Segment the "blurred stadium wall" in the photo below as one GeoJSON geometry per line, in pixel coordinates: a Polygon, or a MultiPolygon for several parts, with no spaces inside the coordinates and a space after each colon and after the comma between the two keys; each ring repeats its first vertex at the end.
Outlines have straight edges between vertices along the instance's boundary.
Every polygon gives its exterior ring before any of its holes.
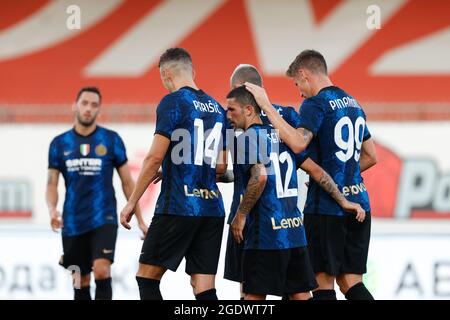
{"type": "MultiPolygon", "coordinates": [[[[450,1],[428,0],[299,0],[183,0],[161,1],[119,0],[97,1],[83,0],[1,0],[0,5],[0,197],[0,299],[65,299],[71,297],[69,276],[56,264],[61,253],[60,235],[51,233],[44,199],[48,145],[54,136],[70,128],[73,117],[70,107],[79,88],[86,85],[98,85],[104,96],[100,123],[118,131],[125,141],[133,174],[137,177],[141,162],[152,140],[156,104],[166,92],[161,85],[157,66],[159,55],[170,46],[182,46],[192,54],[199,86],[223,103],[228,90],[230,74],[239,63],[256,65],[263,73],[265,86],[273,102],[300,107],[301,101],[295,86],[283,75],[289,64],[302,49],[311,48],[321,51],[327,60],[332,81],[352,94],[365,107],[372,135],[377,143],[379,164],[364,175],[370,195],[374,220],[368,272],[365,280],[377,299],[450,299],[450,151],[448,144],[450,123],[450,1]],[[66,9],[75,4],[81,9],[81,29],[71,30],[66,24],[71,15],[66,9]],[[366,22],[373,18],[369,5],[376,5],[381,14],[381,29],[369,29],[366,22]]],[[[114,268],[115,298],[138,298],[134,277],[140,244],[137,232],[120,231],[114,268]]],[[[192,298],[188,281],[181,267],[179,274],[168,274],[162,289],[167,299],[192,298]]],[[[237,296],[237,286],[223,279],[223,249],[217,282],[219,297],[232,299],[237,296]]],[[[150,221],[159,187],[150,187],[141,203],[150,221]]],[[[231,204],[231,186],[220,185],[226,206],[231,204]]],[[[125,205],[120,184],[115,176],[118,209],[125,205]]],[[[64,197],[64,186],[60,181],[60,208],[64,197]]],[[[307,191],[302,182],[302,196],[307,191]]]]}

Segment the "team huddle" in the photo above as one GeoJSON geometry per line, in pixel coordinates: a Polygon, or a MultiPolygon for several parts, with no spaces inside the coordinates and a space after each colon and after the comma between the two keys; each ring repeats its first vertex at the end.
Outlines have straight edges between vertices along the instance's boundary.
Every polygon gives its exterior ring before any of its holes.
{"type": "Polygon", "coordinates": [[[365,113],[356,100],[330,81],[324,57],[317,51],[305,50],[296,57],[285,74],[293,80],[304,100],[298,113],[294,108],[272,104],[263,86],[263,78],[254,66],[241,64],[232,73],[225,108],[196,85],[191,55],[183,48],[170,48],[160,57],[159,66],[162,83],[169,92],[158,104],[154,138],[135,184],[131,177],[124,144],[118,134],[95,124],[101,101],[100,91],[94,87],[82,87],[73,106],[76,115],[74,128],[55,138],[50,145],[48,182],[46,195],[53,230],[62,228],[63,252],[60,264],[74,273],[74,299],[90,299],[90,274],[94,273],[96,285],[95,299],[112,299],[111,273],[118,225],[112,177],[115,167],[119,173],[127,203],[120,215],[120,223],[129,230],[132,216],[136,215],[139,227],[145,235],[136,276],[141,300],[163,300],[159,283],[167,270],[176,271],[183,258],[187,261],[185,272],[189,275],[196,300],[218,300],[215,285],[226,213],[217,183],[233,183],[234,193],[227,221],[229,225],[225,259],[224,278],[241,284],[241,300],[263,300],[268,295],[280,296],[287,300],[336,300],[335,281],[347,300],[367,300],[374,299],[361,280],[366,268],[371,226],[370,203],[361,173],[376,163],[375,147],[366,123],[365,113]],[[148,185],[160,182],[161,189],[150,226],[145,225],[138,204],[148,185]],[[299,191],[296,171],[301,167],[310,177],[305,207],[302,214],[297,205],[299,191]],[[58,198],[57,187],[59,172],[65,177],[66,193],[62,217],[56,209],[58,198]],[[228,169],[228,159],[232,160],[232,171],[228,169]]]}

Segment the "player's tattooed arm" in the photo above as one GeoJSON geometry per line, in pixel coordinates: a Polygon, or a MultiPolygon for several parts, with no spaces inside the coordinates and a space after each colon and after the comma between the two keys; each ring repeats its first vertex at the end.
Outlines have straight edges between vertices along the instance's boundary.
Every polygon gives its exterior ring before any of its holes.
{"type": "Polygon", "coordinates": [[[245,226],[247,214],[248,214],[260,197],[265,187],[267,180],[267,176],[266,171],[264,165],[260,164],[254,164],[250,170],[251,175],[241,202],[239,206],[235,216],[231,224],[231,228],[234,238],[238,244],[243,241],[243,230],[245,226]]]}
{"type": "Polygon", "coordinates": [[[222,174],[217,174],[216,176],[216,180],[217,182],[226,183],[234,182],[234,175],[232,170],[228,170],[224,173],[222,174]]]}
{"type": "Polygon", "coordinates": [[[356,219],[361,222],[365,219],[365,212],[359,204],[352,202],[348,201],[338,188],[336,184],[329,174],[322,169],[323,174],[318,183],[324,189],[345,211],[350,212],[354,212],[356,215],[356,219]]]}
{"type": "Polygon", "coordinates": [[[265,187],[267,181],[267,177],[265,167],[263,164],[258,163],[252,166],[250,170],[250,178],[247,187],[237,211],[239,213],[247,215],[253,207],[258,200],[262,193],[265,187]]]}
{"type": "Polygon", "coordinates": [[[341,205],[347,200],[344,196],[339,190],[333,179],[331,177],[326,171],[322,170],[322,174],[319,180],[320,181],[317,181],[321,188],[325,191],[340,205],[341,205]]]}
{"type": "Polygon", "coordinates": [[[348,212],[352,212],[356,215],[356,219],[361,222],[365,219],[365,212],[359,204],[349,201],[345,197],[341,192],[336,184],[330,175],[312,160],[308,158],[304,161],[300,167],[307,173],[308,173],[311,178],[340,205],[344,210],[348,212]]]}
{"type": "Polygon", "coordinates": [[[304,142],[307,146],[310,143],[313,137],[313,135],[311,131],[305,128],[302,127],[297,129],[302,137],[303,137],[304,142]]]}

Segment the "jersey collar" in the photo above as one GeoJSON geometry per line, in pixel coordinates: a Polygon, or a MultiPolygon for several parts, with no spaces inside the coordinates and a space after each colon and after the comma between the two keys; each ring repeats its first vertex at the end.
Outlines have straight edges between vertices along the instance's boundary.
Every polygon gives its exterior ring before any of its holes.
{"type": "Polygon", "coordinates": [[[87,138],[93,135],[98,131],[99,127],[99,125],[96,125],[96,127],[93,132],[92,131],[89,135],[83,136],[85,135],[82,135],[75,130],[75,127],[72,128],[73,133],[79,137],[86,138],[87,138]]]}
{"type": "Polygon", "coordinates": [[[182,87],[178,90],[185,89],[186,89],[198,94],[205,94],[203,90],[199,89],[200,90],[197,90],[189,86],[186,86],[182,87]]]}
{"type": "Polygon", "coordinates": [[[334,86],[329,86],[325,87],[320,90],[319,91],[317,94],[317,95],[321,93],[323,91],[333,89],[339,89],[338,87],[334,86]]]}

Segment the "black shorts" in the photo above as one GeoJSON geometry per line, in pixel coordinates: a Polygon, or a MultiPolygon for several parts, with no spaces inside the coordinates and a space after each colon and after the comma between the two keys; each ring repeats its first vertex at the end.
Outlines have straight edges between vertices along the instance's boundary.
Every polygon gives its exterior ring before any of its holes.
{"type": "Polygon", "coordinates": [[[68,268],[71,266],[79,266],[82,275],[87,275],[92,271],[93,261],[100,258],[109,259],[113,264],[114,260],[115,247],[117,236],[117,225],[107,224],[83,234],[75,236],[62,236],[63,254],[59,262],[64,268],[68,268]]]}
{"type": "Polygon", "coordinates": [[[224,217],[200,217],[165,215],[154,215],[143,244],[139,261],[140,263],[161,266],[170,270],[176,271],[184,256],[186,260],[186,274],[216,274],[218,265],[221,245],[224,222],[224,217]]]}
{"type": "Polygon", "coordinates": [[[318,287],[311,265],[306,247],[297,248],[278,250],[244,250],[243,261],[243,277],[244,275],[243,289],[244,293],[263,295],[271,295],[282,296],[286,294],[290,295],[295,293],[308,292],[318,287]]]}
{"type": "Polygon", "coordinates": [[[366,268],[370,238],[371,222],[371,215],[367,212],[365,220],[361,223],[356,220],[354,214],[348,214],[344,216],[339,216],[312,214],[304,214],[304,222],[311,262],[315,273],[324,272],[330,275],[337,275],[345,273],[356,274],[362,274],[366,273],[366,268]]]}
{"type": "MultiPolygon", "coordinates": [[[[229,226],[229,229],[226,249],[225,260],[224,278],[232,281],[239,282],[243,282],[242,261],[244,246],[244,241],[239,244],[235,241],[231,230],[231,226],[229,226]]],[[[243,232],[245,235],[245,227],[243,232]]]]}

